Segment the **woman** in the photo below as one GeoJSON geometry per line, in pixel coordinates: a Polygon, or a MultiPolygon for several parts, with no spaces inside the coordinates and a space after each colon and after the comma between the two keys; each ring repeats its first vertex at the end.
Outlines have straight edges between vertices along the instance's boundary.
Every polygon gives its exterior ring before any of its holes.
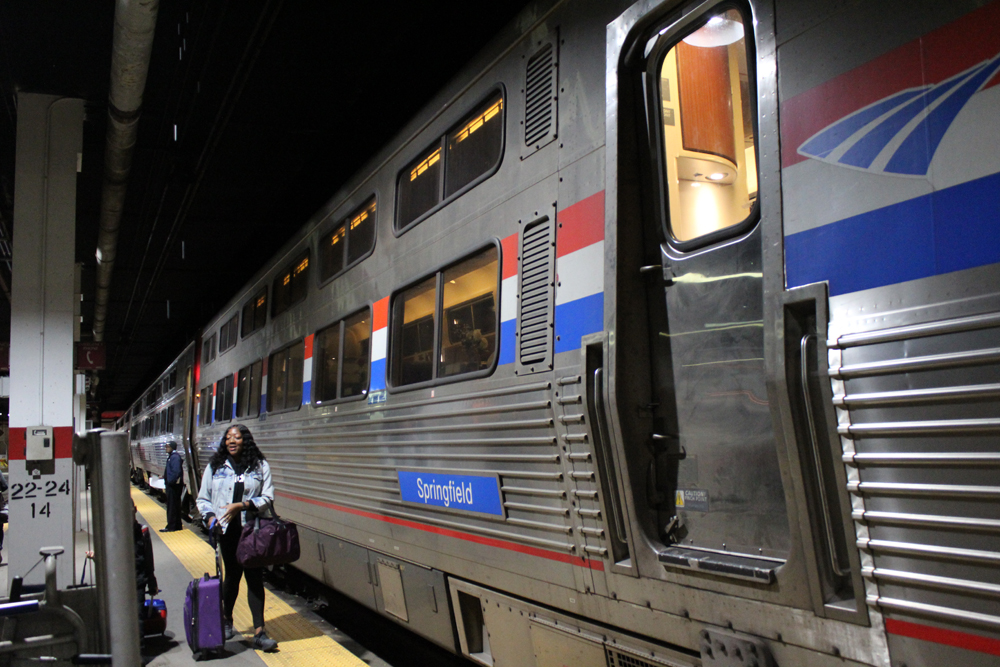
{"type": "Polygon", "coordinates": [[[265,633],[263,612],[264,604],[263,568],[242,568],[237,559],[236,553],[247,510],[263,510],[273,499],[273,488],[269,465],[256,445],[252,435],[246,426],[237,424],[227,430],[204,473],[197,501],[197,507],[207,523],[210,531],[217,530],[224,566],[224,614],[226,626],[226,639],[234,638],[233,611],[239,591],[241,577],[245,575],[248,588],[248,601],[254,624],[253,648],[265,651],[274,651],[278,644],[265,633]]]}

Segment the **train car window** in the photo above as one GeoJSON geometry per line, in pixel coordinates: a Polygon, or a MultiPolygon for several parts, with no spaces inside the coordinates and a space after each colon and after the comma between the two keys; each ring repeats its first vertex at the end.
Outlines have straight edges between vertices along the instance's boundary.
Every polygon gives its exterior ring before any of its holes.
{"type": "Polygon", "coordinates": [[[504,101],[502,89],[497,89],[480,105],[399,172],[397,177],[395,230],[401,233],[433,210],[458,196],[472,186],[495,172],[502,158],[504,138],[504,101]]]}
{"type": "Polygon", "coordinates": [[[210,424],[212,420],[212,403],[214,387],[210,384],[202,389],[200,393],[199,416],[199,424],[204,425],[210,424]]]}
{"type": "Polygon", "coordinates": [[[488,171],[500,160],[503,144],[503,99],[499,92],[489,100],[472,114],[472,117],[447,136],[447,154],[445,164],[445,198],[451,197],[480,176],[488,171]]]}
{"type": "Polygon", "coordinates": [[[369,308],[328,327],[317,333],[314,345],[314,365],[316,378],[313,383],[314,393],[313,398],[317,405],[342,398],[359,397],[367,395],[369,379],[371,328],[372,322],[369,308]]]}
{"type": "Polygon", "coordinates": [[[490,370],[496,361],[499,251],[495,246],[491,246],[468,259],[439,271],[434,275],[399,293],[393,300],[392,313],[391,378],[393,386],[397,387],[490,370]]]}
{"type": "Polygon", "coordinates": [[[321,282],[329,280],[346,270],[371,253],[374,247],[376,202],[374,196],[341,221],[320,240],[319,249],[320,278],[321,282]]]}
{"type": "Polygon", "coordinates": [[[275,317],[286,311],[292,306],[304,300],[307,292],[309,261],[309,251],[307,250],[290,263],[274,280],[272,288],[273,301],[272,306],[272,317],[275,317]]]}
{"type": "Polygon", "coordinates": [[[393,340],[398,340],[397,351],[393,356],[393,385],[401,386],[433,380],[434,329],[437,276],[431,277],[401,293],[394,301],[394,329],[398,329],[398,334],[393,340]]]}
{"type": "Polygon", "coordinates": [[[447,377],[485,369],[491,367],[496,353],[498,256],[495,247],[489,252],[481,254],[445,271],[443,276],[442,325],[439,333],[440,351],[438,358],[438,377],[447,377]]]}
{"type": "Polygon", "coordinates": [[[268,387],[267,396],[269,413],[300,408],[302,400],[304,353],[304,341],[300,341],[271,355],[269,359],[268,387]]]}
{"type": "Polygon", "coordinates": [[[266,324],[267,310],[267,286],[264,286],[261,290],[244,304],[242,310],[241,337],[246,337],[260,329],[266,324]]]}
{"type": "Polygon", "coordinates": [[[398,230],[405,228],[435,206],[440,201],[441,177],[441,147],[437,145],[417,158],[401,172],[397,179],[397,201],[396,226],[398,230]]]}
{"type": "Polygon", "coordinates": [[[237,313],[219,329],[219,352],[220,354],[230,349],[236,345],[237,341],[237,333],[239,322],[239,314],[237,313]]]}
{"type": "Polygon", "coordinates": [[[259,360],[239,371],[237,397],[237,417],[255,417],[259,415],[261,391],[261,385],[262,361],[259,360]]]}
{"type": "Polygon", "coordinates": [[[216,335],[212,334],[211,336],[204,340],[202,350],[201,360],[203,365],[206,365],[214,360],[216,356],[216,349],[215,347],[216,335]]]}
{"type": "Polygon", "coordinates": [[[227,375],[217,383],[216,414],[216,421],[230,421],[233,416],[233,399],[234,377],[231,375],[227,375]]]}
{"type": "Polygon", "coordinates": [[[748,67],[748,50],[743,17],[738,9],[721,7],[710,13],[699,27],[665,51],[659,64],[659,105],[662,110],[662,149],[665,162],[669,231],[674,240],[683,244],[738,226],[754,214],[757,197],[757,160],[751,73],[748,67]]]}
{"type": "Polygon", "coordinates": [[[177,384],[177,369],[175,368],[171,370],[169,377],[169,388],[174,389],[177,384]]]}

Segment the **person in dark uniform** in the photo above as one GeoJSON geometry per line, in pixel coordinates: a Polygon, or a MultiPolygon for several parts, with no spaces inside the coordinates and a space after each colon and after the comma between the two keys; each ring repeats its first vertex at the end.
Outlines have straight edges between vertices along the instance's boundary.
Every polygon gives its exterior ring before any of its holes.
{"type": "Polygon", "coordinates": [[[159,532],[170,532],[182,530],[180,512],[180,506],[183,487],[181,458],[177,451],[177,442],[171,441],[166,444],[168,455],[164,475],[166,498],[167,521],[166,526],[159,532]]]}

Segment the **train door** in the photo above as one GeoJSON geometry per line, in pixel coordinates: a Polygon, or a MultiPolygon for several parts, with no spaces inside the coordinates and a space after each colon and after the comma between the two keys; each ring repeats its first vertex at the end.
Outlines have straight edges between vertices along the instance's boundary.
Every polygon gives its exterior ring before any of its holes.
{"type": "MultiPolygon", "coordinates": [[[[847,554],[851,536],[842,515],[850,512],[844,484],[827,500],[838,512],[823,536],[819,496],[832,481],[808,467],[811,459],[801,453],[803,411],[792,405],[803,381],[790,381],[799,365],[797,338],[793,365],[786,365],[789,300],[784,288],[781,205],[777,149],[777,84],[772,8],[766,4],[710,0],[685,4],[637,5],[608,27],[609,42],[618,39],[620,50],[609,48],[608,105],[609,198],[608,219],[615,232],[615,335],[609,356],[613,381],[609,394],[620,435],[631,519],[650,547],[636,554],[642,576],[714,587],[729,593],[814,610],[819,614],[866,624],[856,557],[847,554]],[[847,600],[844,614],[824,608],[834,594],[847,600]],[[836,554],[832,573],[823,571],[826,551],[836,554]]],[[[802,377],[820,372],[816,336],[802,338],[814,341],[801,355],[810,362],[802,377]]],[[[806,325],[817,327],[817,315],[825,312],[825,296],[814,298],[806,325]]]]}
{"type": "Polygon", "coordinates": [[[769,215],[758,198],[758,182],[753,21],[748,8],[734,3],[709,3],[647,42],[644,66],[645,91],[651,143],[648,159],[651,207],[645,212],[648,262],[640,270],[645,276],[648,319],[646,330],[651,357],[652,489],[662,513],[657,528],[664,547],[658,552],[661,563],[685,567],[695,560],[702,569],[730,570],[739,562],[746,576],[769,582],[789,554],[790,530],[774,432],[765,345],[764,272],[762,253],[762,215],[769,215]]]}

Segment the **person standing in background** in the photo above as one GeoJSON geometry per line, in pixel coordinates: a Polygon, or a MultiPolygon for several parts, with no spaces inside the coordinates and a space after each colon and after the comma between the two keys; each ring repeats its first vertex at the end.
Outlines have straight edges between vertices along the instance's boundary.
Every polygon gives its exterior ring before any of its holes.
{"type": "Polygon", "coordinates": [[[166,444],[168,455],[164,475],[166,498],[167,524],[160,532],[170,532],[182,530],[180,512],[180,506],[183,487],[181,458],[177,451],[177,442],[171,441],[166,444]]]}

